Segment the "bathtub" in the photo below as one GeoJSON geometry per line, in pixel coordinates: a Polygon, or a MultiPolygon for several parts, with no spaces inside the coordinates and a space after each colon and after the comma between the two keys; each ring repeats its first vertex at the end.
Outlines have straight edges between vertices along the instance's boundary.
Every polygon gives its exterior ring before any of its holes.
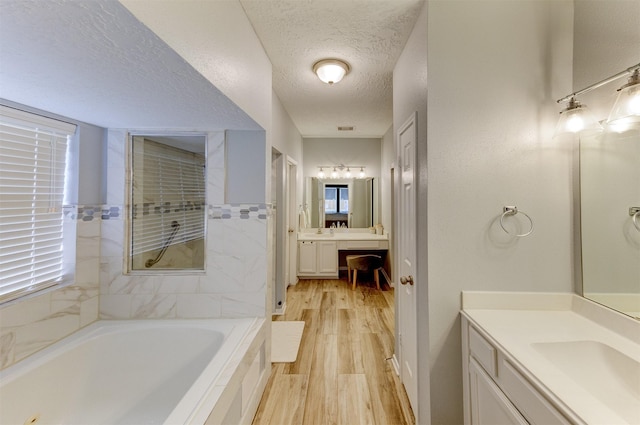
{"type": "Polygon", "coordinates": [[[169,425],[222,423],[229,419],[239,424],[243,416],[252,417],[251,406],[258,404],[241,398],[259,398],[266,381],[264,354],[264,319],[183,320],[98,321],[16,364],[0,372],[0,425],[20,424],[162,424],[169,425]]]}

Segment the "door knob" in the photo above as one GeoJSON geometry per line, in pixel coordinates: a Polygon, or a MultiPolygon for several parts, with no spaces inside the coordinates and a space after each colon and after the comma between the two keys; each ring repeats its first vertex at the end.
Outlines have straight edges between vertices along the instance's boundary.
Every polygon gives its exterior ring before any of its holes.
{"type": "Polygon", "coordinates": [[[400,281],[402,285],[406,285],[407,283],[411,285],[414,285],[413,277],[410,275],[408,276],[402,276],[400,279],[400,281]]]}
{"type": "Polygon", "coordinates": [[[293,228],[289,228],[288,231],[288,233],[294,233],[294,229],[293,228]]]}

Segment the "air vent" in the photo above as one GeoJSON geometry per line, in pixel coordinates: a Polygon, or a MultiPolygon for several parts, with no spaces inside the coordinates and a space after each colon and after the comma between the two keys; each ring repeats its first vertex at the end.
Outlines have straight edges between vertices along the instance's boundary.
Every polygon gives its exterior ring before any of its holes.
{"type": "Polygon", "coordinates": [[[338,131],[352,131],[354,130],[354,126],[338,126],[338,131]]]}

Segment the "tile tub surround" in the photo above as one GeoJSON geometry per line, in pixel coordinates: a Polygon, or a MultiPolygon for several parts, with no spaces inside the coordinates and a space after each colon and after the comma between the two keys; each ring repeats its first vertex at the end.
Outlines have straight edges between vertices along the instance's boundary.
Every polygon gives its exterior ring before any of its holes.
{"type": "Polygon", "coordinates": [[[101,318],[107,319],[176,318],[188,318],[252,317],[265,315],[266,258],[267,218],[271,211],[268,204],[250,205],[211,205],[207,208],[210,212],[207,227],[207,247],[206,270],[202,273],[147,275],[127,275],[123,273],[125,220],[110,220],[102,223],[104,237],[102,241],[100,310],[101,318]],[[217,217],[216,211],[222,212],[217,217]]]}
{"type": "MultiPolygon", "coordinates": [[[[596,346],[605,346],[615,351],[628,360],[625,364],[631,365],[640,363],[640,322],[574,294],[551,293],[462,292],[462,312],[474,325],[491,338],[510,356],[510,360],[528,372],[527,379],[561,410],[566,411],[573,423],[627,423],[635,408],[640,422],[640,370],[633,367],[626,372],[632,386],[636,386],[636,396],[632,396],[633,389],[624,390],[618,399],[629,401],[621,408],[611,408],[615,402],[607,402],[570,377],[569,371],[565,371],[536,348],[548,343],[580,347],[586,343],[596,346]]],[[[594,362],[593,366],[585,367],[584,373],[604,373],[602,379],[608,379],[611,372],[599,362],[594,362]]],[[[571,355],[576,359],[585,357],[578,351],[571,355]]]]}
{"type": "Polygon", "coordinates": [[[270,204],[224,204],[225,165],[224,160],[224,133],[212,133],[208,134],[207,177],[207,229],[205,271],[181,274],[127,275],[123,271],[126,215],[125,187],[127,132],[112,128],[108,132],[107,200],[110,205],[122,205],[125,212],[115,219],[102,220],[102,236],[100,267],[100,317],[104,319],[182,319],[205,318],[264,317],[266,313],[268,224],[272,219],[270,204]]]}
{"type": "MultiPolygon", "coordinates": [[[[74,282],[60,288],[49,290],[0,306],[0,369],[5,368],[84,327],[98,319],[99,299],[100,232],[101,222],[100,214],[96,219],[84,220],[82,215],[73,213],[69,219],[76,219],[76,258],[74,282]]],[[[102,211],[102,206],[87,206],[79,205],[78,210],[102,211]]]]}

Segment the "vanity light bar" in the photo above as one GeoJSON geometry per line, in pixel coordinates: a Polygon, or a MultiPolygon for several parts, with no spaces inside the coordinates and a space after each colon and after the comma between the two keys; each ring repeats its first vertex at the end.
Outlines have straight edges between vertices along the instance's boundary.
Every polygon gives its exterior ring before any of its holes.
{"type": "Polygon", "coordinates": [[[330,178],[336,179],[337,178],[350,178],[356,174],[354,173],[358,173],[358,178],[366,178],[365,168],[367,167],[360,165],[356,165],[358,166],[339,164],[341,165],[322,165],[316,167],[319,169],[318,174],[318,178],[323,179],[328,176],[324,169],[331,171],[330,178]],[[345,174],[342,174],[344,170],[345,174]]]}
{"type": "Polygon", "coordinates": [[[585,88],[568,95],[562,98],[557,100],[557,103],[561,103],[569,101],[573,98],[580,95],[600,87],[609,83],[632,73],[640,68],[640,63],[639,63],[624,70],[612,76],[591,85],[585,88]]]}

